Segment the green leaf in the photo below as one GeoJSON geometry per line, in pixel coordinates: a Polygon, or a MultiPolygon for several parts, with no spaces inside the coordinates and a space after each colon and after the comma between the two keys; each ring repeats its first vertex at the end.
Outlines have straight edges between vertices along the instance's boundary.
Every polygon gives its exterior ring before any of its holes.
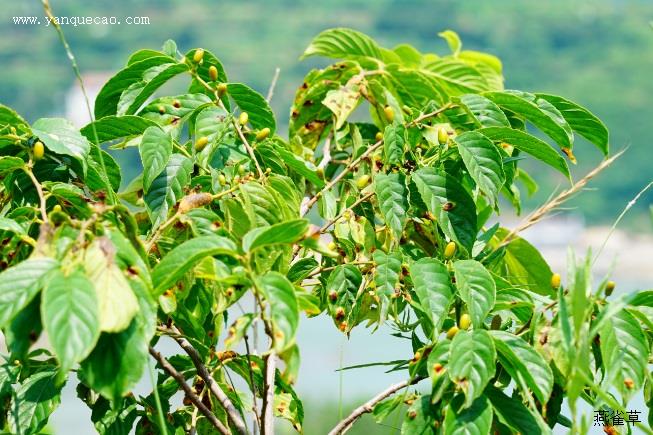
{"type": "MultiPolygon", "coordinates": [[[[433,413],[429,395],[425,395],[427,394],[416,397],[406,413],[401,428],[401,435],[408,435],[432,433],[434,424],[433,413]]],[[[401,395],[397,397],[401,397],[405,397],[405,395],[401,395]]]]}
{"type": "Polygon", "coordinates": [[[648,360],[650,353],[648,341],[638,321],[627,310],[622,310],[611,317],[609,321],[605,322],[600,330],[600,346],[603,363],[607,369],[606,382],[619,389],[626,400],[643,386],[647,374],[648,360]],[[633,383],[632,388],[628,388],[624,383],[629,379],[633,383]]]}
{"type": "Polygon", "coordinates": [[[547,402],[551,394],[553,386],[553,375],[551,370],[545,359],[531,346],[521,338],[507,332],[494,330],[489,332],[493,337],[498,354],[502,365],[510,375],[519,385],[525,383],[528,388],[533,391],[538,400],[543,404],[547,402]]]}
{"type": "Polygon", "coordinates": [[[453,296],[453,292],[451,286],[451,279],[446,266],[436,259],[432,258],[423,258],[411,264],[410,269],[411,277],[413,282],[414,290],[419,300],[419,304],[422,310],[428,317],[432,326],[433,333],[432,338],[439,334],[439,330],[443,322],[447,315],[453,296]]]}
{"type": "Polygon", "coordinates": [[[510,128],[510,123],[503,111],[495,103],[479,94],[466,94],[461,96],[457,99],[474,119],[479,127],[503,127],[510,128]]]}
{"type": "Polygon", "coordinates": [[[421,168],[413,173],[413,180],[421,197],[428,209],[436,218],[443,232],[450,238],[459,242],[461,246],[470,253],[476,238],[477,226],[476,208],[473,200],[461,184],[454,178],[448,174],[433,168],[421,168]],[[444,207],[446,203],[449,207],[444,207]]]}
{"type": "Polygon", "coordinates": [[[93,351],[81,364],[80,377],[87,385],[109,400],[116,400],[128,394],[141,378],[148,358],[148,343],[136,319],[131,322],[128,328],[118,333],[103,333],[93,351]]]}
{"type": "Polygon", "coordinates": [[[0,159],[0,174],[4,174],[7,172],[11,172],[17,169],[20,169],[26,166],[25,162],[20,158],[12,156],[2,156],[0,159]]]}
{"type": "Polygon", "coordinates": [[[261,227],[251,230],[243,236],[243,250],[247,252],[251,252],[263,247],[279,244],[292,244],[302,239],[308,231],[309,224],[306,219],[297,219],[295,220],[283,222],[266,227],[261,227]]]}
{"type": "Polygon", "coordinates": [[[251,325],[254,320],[254,313],[247,313],[237,319],[230,327],[228,331],[227,336],[224,341],[224,345],[226,350],[230,349],[241,341],[246,334],[248,329],[251,325]]]}
{"type": "Polygon", "coordinates": [[[153,126],[147,128],[144,132],[139,147],[139,151],[143,168],[143,190],[147,194],[154,179],[163,171],[171,157],[173,145],[171,135],[157,126],[153,126]]]}
{"type": "Polygon", "coordinates": [[[384,135],[384,156],[386,164],[395,165],[400,165],[403,161],[406,130],[403,124],[390,124],[385,128],[384,135]]]}
{"type": "Polygon", "coordinates": [[[375,175],[374,182],[375,191],[379,204],[380,209],[386,224],[393,232],[398,239],[401,234],[407,218],[408,202],[408,194],[404,175],[400,173],[396,173],[384,174],[380,173],[375,175]]]}
{"type": "Polygon", "coordinates": [[[0,327],[4,328],[18,313],[21,309],[27,305],[41,289],[46,281],[51,271],[58,267],[58,262],[50,258],[31,258],[5,270],[0,275],[0,327]]]}
{"type": "Polygon", "coordinates": [[[459,260],[454,263],[454,270],[456,282],[460,297],[464,301],[467,306],[475,328],[482,328],[486,318],[490,311],[494,306],[496,295],[496,288],[495,283],[490,274],[480,262],[473,260],[459,260]]]}
{"type": "Polygon", "coordinates": [[[131,115],[123,116],[107,116],[97,120],[82,127],[80,131],[82,135],[92,142],[96,141],[95,134],[97,131],[97,142],[98,144],[123,138],[137,136],[142,134],[149,127],[158,125],[153,121],[139,116],[131,115]]]}
{"type": "Polygon", "coordinates": [[[296,332],[299,321],[299,311],[294,287],[286,277],[277,272],[269,272],[259,279],[259,285],[266,299],[270,306],[270,316],[273,328],[273,340],[275,350],[280,353],[289,348],[294,342],[296,332]]]}
{"type": "Polygon", "coordinates": [[[101,238],[96,240],[86,251],[84,260],[87,276],[94,285],[99,305],[99,326],[101,331],[112,332],[117,332],[126,328],[139,310],[138,301],[132,290],[126,277],[114,261],[115,246],[107,239],[101,238]]]}
{"type": "Polygon", "coordinates": [[[153,180],[147,193],[144,198],[153,228],[157,227],[165,221],[169,212],[177,202],[183,195],[183,189],[189,183],[193,165],[191,160],[180,154],[172,154],[164,170],[153,180]]]}
{"type": "Polygon", "coordinates": [[[91,351],[99,338],[100,330],[99,304],[95,288],[81,269],[76,269],[67,276],[62,272],[58,271],[51,275],[43,292],[41,308],[41,315],[44,326],[61,366],[61,371],[66,373],[78,362],[85,358],[91,351]]]}
{"type": "Polygon", "coordinates": [[[109,189],[116,191],[121,187],[122,176],[120,167],[113,157],[96,145],[92,145],[89,155],[88,161],[88,170],[84,180],[89,190],[94,191],[109,191],[109,189]],[[102,168],[102,160],[104,163],[104,169],[102,168]],[[103,173],[106,168],[106,177],[103,173]]]}
{"type": "Polygon", "coordinates": [[[166,255],[163,258],[152,270],[152,279],[154,287],[154,295],[158,296],[170,288],[187,272],[202,259],[209,256],[220,255],[235,255],[236,251],[236,247],[232,241],[226,238],[218,236],[204,236],[188,240],[175,248],[166,255]]]}
{"type": "Polygon", "coordinates": [[[475,399],[479,397],[488,383],[495,373],[496,352],[492,339],[487,331],[479,329],[471,331],[459,331],[454,337],[450,349],[449,369],[448,373],[452,381],[457,384],[465,395],[465,407],[471,406],[475,399]]]}
{"type": "Polygon", "coordinates": [[[310,257],[308,258],[303,258],[293,263],[288,272],[287,276],[290,281],[294,283],[299,283],[304,279],[314,270],[320,265],[314,258],[310,257]]]}
{"type": "Polygon", "coordinates": [[[559,96],[538,93],[536,96],[547,101],[558,109],[573,130],[585,138],[590,142],[598,147],[604,155],[608,155],[609,151],[609,134],[607,129],[603,122],[585,108],[571,101],[559,96]]]}
{"type": "Polygon", "coordinates": [[[281,146],[275,146],[274,149],[276,151],[287,166],[298,174],[305,178],[314,185],[320,189],[324,188],[325,182],[317,173],[317,169],[314,164],[304,159],[285,148],[281,146]]]}
{"type": "Polygon", "coordinates": [[[189,70],[188,64],[173,62],[153,66],[144,71],[140,80],[133,83],[122,92],[118,101],[116,114],[120,115],[130,115],[136,113],[141,107],[156,90],[170,79],[189,70]]]}
{"type": "Polygon", "coordinates": [[[270,135],[273,135],[276,129],[276,123],[273,112],[264,97],[246,85],[239,83],[228,83],[228,92],[229,95],[243,112],[249,113],[249,122],[254,129],[261,129],[266,127],[270,129],[270,135]]]}
{"type": "Polygon", "coordinates": [[[503,424],[509,427],[516,432],[530,435],[551,434],[551,430],[546,424],[542,424],[541,417],[534,415],[518,398],[507,396],[504,392],[493,386],[488,386],[485,391],[485,395],[490,401],[497,417],[503,424]]]}
{"type": "Polygon", "coordinates": [[[478,131],[495,142],[501,142],[506,143],[532,156],[559,171],[569,179],[571,178],[567,162],[558,152],[547,143],[525,132],[505,127],[487,127],[478,131]]]}
{"type": "Polygon", "coordinates": [[[149,57],[132,63],[112,77],[103,87],[98,94],[95,100],[95,118],[100,119],[106,116],[116,115],[118,103],[124,91],[134,84],[141,81],[145,72],[150,68],[165,64],[169,64],[176,61],[168,56],[161,55],[149,57]]]}
{"type": "Polygon", "coordinates": [[[423,65],[422,70],[430,77],[448,94],[455,95],[485,91],[490,89],[487,82],[477,69],[464,62],[448,58],[438,58],[423,65]]]}
{"type": "Polygon", "coordinates": [[[443,435],[479,435],[491,433],[491,429],[493,413],[492,408],[488,400],[485,396],[481,396],[473,402],[471,406],[463,408],[463,396],[460,395],[455,397],[447,408],[444,420],[443,431],[443,435]]]}
{"type": "Polygon", "coordinates": [[[498,194],[504,184],[505,178],[503,170],[502,157],[495,145],[486,136],[474,131],[459,134],[454,140],[458,145],[458,149],[461,156],[470,175],[479,187],[489,198],[491,204],[495,204],[498,200],[498,194]]]}
{"type": "Polygon", "coordinates": [[[458,56],[462,47],[462,43],[459,36],[455,31],[449,30],[442,31],[437,34],[446,41],[454,57],[458,56]]]}
{"type": "Polygon", "coordinates": [[[90,151],[90,143],[68,120],[60,118],[41,118],[34,123],[32,127],[33,132],[44,144],[48,149],[58,154],[68,155],[76,159],[82,164],[84,171],[86,170],[86,159],[90,151]]]}
{"type": "Polygon", "coordinates": [[[29,435],[39,433],[45,426],[52,412],[57,408],[61,401],[61,391],[63,384],[57,385],[57,371],[48,369],[32,375],[20,386],[16,392],[15,400],[10,409],[13,415],[8,419],[13,433],[19,433],[25,435],[29,435]]]}
{"type": "Polygon", "coordinates": [[[573,145],[573,138],[570,127],[555,108],[548,103],[545,107],[538,103],[546,100],[536,100],[534,95],[515,91],[505,91],[503,92],[488,92],[483,95],[491,100],[502,108],[506,109],[529,121],[544,133],[553,139],[560,147],[565,148],[572,149],[573,145]]]}
{"type": "Polygon", "coordinates": [[[15,233],[19,235],[27,235],[26,230],[18,223],[15,220],[4,217],[0,217],[0,231],[7,231],[15,233]]]}
{"type": "Polygon", "coordinates": [[[376,290],[378,294],[389,298],[390,297],[395,294],[395,287],[399,281],[399,277],[402,269],[402,256],[400,252],[392,252],[388,254],[380,250],[376,250],[373,254],[373,259],[375,267],[374,281],[376,285],[376,290]]]}
{"type": "MultiPolygon", "coordinates": [[[[506,276],[509,282],[516,287],[525,289],[546,296],[555,296],[556,292],[551,286],[551,278],[553,273],[539,251],[527,241],[520,237],[514,237],[505,248],[505,254],[503,258],[506,270],[506,276]]],[[[500,228],[496,233],[497,240],[503,240],[509,233],[508,229],[500,228]]]]}
{"type": "Polygon", "coordinates": [[[361,57],[381,58],[381,52],[379,46],[368,36],[360,32],[346,28],[334,28],[323,31],[313,39],[302,55],[302,59],[311,56],[321,56],[333,58],[354,59],[361,57]]]}

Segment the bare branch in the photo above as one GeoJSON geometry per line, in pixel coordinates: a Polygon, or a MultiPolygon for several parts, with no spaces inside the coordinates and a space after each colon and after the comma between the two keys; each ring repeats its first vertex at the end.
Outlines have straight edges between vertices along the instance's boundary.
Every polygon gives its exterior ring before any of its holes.
{"type": "Polygon", "coordinates": [[[267,93],[266,100],[269,104],[274,94],[274,92],[279,76],[280,72],[280,68],[278,66],[275,70],[275,71],[274,75],[267,93]]]}
{"type": "Polygon", "coordinates": [[[275,383],[276,363],[276,355],[273,349],[265,358],[265,379],[263,397],[262,422],[262,435],[274,435],[274,416],[273,412],[274,396],[275,383]]]}
{"type": "Polygon", "coordinates": [[[338,435],[346,433],[351,428],[355,421],[365,414],[373,411],[375,405],[396,392],[420,381],[425,377],[418,377],[413,379],[405,381],[392,385],[363,404],[352,411],[346,418],[342,420],[330,431],[328,435],[338,435]]]}
{"type": "Polygon", "coordinates": [[[201,377],[209,388],[209,390],[223,406],[232,425],[239,433],[243,434],[248,433],[245,424],[240,415],[229,398],[222,390],[207,369],[202,360],[200,355],[190,342],[184,338],[176,327],[172,326],[170,329],[173,333],[172,337],[189,356],[197,370],[198,375],[201,377]]]}
{"type": "Polygon", "coordinates": [[[154,357],[164,370],[174,378],[184,391],[187,397],[193,404],[207,419],[210,423],[224,435],[230,435],[231,431],[221,423],[211,411],[205,406],[197,395],[193,392],[191,388],[186,382],[183,375],[178,372],[163,356],[152,347],[150,345],[149,349],[149,353],[154,357]]]}

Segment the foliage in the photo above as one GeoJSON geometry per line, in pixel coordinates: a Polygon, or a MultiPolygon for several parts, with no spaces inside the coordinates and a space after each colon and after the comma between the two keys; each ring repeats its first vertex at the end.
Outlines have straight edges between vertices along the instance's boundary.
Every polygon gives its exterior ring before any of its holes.
{"type": "Polygon", "coordinates": [[[338,58],[336,63],[309,73],[295,95],[287,140],[276,134],[277,122],[265,98],[246,85],[229,81],[221,62],[210,52],[195,48],[182,55],[169,40],[162,51],[140,50],[103,87],[95,103],[96,121],[78,131],[62,118],[41,119],[30,125],[13,110],[0,106],[0,170],[2,174],[2,272],[0,276],[0,322],[10,350],[0,373],[1,423],[13,432],[37,433],[60,401],[61,387],[76,367],[79,397],[92,409],[92,419],[99,433],[127,433],[135,424],[137,433],[242,433],[258,425],[264,434],[273,433],[274,417],[285,419],[301,432],[304,409],[292,386],[298,375],[300,352],[295,340],[301,314],[329,316],[343,333],[390,324],[398,337],[410,339],[415,351],[391,369],[405,372],[407,381],[354,412],[332,431],[343,434],[363,413],[371,413],[380,421],[405,404],[402,433],[549,433],[558,424],[581,434],[589,421],[576,413],[579,398],[597,408],[619,409],[642,388],[650,397],[650,296],[647,292],[607,302],[612,285],[605,281],[593,292],[588,260],[579,264],[571,257],[567,285],[563,287],[534,247],[488,221],[507,202],[520,208],[520,186],[532,187],[533,180],[518,164],[525,157],[568,176],[575,135],[585,136],[604,156],[608,154],[608,133],[601,121],[582,107],[560,97],[503,89],[501,61],[491,55],[463,49],[455,32],[443,32],[452,53],[441,56],[403,45],[388,50],[360,32],[342,28],[325,30],[313,40],[303,55],[338,58]],[[145,171],[120,191],[121,169],[104,149],[137,148],[145,171]],[[155,390],[144,398],[130,393],[148,365],[148,353],[157,361],[155,390]],[[187,94],[173,96],[155,95],[160,86],[180,74],[191,78],[187,94]],[[174,339],[185,353],[166,357],[154,348],[162,335],[174,339]],[[29,348],[43,331],[49,337],[53,351],[29,348]],[[252,337],[260,327],[269,343],[261,355],[252,337]],[[181,408],[171,409],[170,399],[180,390],[187,396],[181,408]],[[391,393],[429,379],[433,387],[391,393]],[[572,411],[571,419],[561,413],[563,399],[572,411]]]}

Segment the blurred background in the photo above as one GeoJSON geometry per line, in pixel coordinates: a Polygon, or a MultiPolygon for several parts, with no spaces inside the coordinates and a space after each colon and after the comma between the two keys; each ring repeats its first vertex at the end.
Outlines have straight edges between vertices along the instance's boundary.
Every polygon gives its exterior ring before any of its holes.
{"type": "MultiPolygon", "coordinates": [[[[322,60],[297,61],[312,37],[325,28],[340,26],[351,27],[368,34],[387,47],[408,42],[424,52],[446,52],[446,45],[436,34],[451,28],[460,34],[465,48],[490,52],[502,58],[507,87],[562,95],[585,106],[604,120],[610,130],[612,151],[629,147],[623,157],[590,184],[590,188],[568,204],[569,208],[524,235],[541,249],[554,270],[563,271],[567,244],[580,254],[603,243],[613,222],[634,196],[653,179],[651,130],[653,117],[653,3],[649,0],[551,0],[544,2],[468,0],[464,2],[449,0],[259,0],[222,1],[206,0],[116,0],[93,3],[81,0],[50,0],[56,16],[116,16],[124,24],[63,26],[91,92],[124,65],[130,53],[140,48],[159,48],[166,39],[174,39],[182,52],[200,45],[219,56],[231,81],[245,82],[265,94],[277,66],[282,70],[272,103],[281,126],[286,125],[292,95],[308,70],[328,63],[322,60]],[[149,18],[149,25],[124,25],[126,16],[149,18]]],[[[42,116],[69,116],[82,126],[88,119],[68,61],[53,28],[45,26],[40,0],[0,1],[0,103],[13,107],[31,122],[42,116]],[[13,16],[40,16],[42,25],[13,24],[13,16]]],[[[334,371],[344,365],[405,358],[410,352],[409,343],[388,338],[388,331],[355,331],[349,342],[325,319],[306,319],[299,338],[304,363],[297,388],[306,398],[306,433],[325,433],[328,425],[337,420],[340,406],[345,413],[353,405],[402,376],[389,377],[376,368],[345,372],[342,376],[334,371]]],[[[612,236],[596,266],[599,274],[614,268],[621,292],[652,286],[653,278],[650,255],[653,251],[651,212],[652,193],[639,198],[612,236]]],[[[93,434],[84,405],[75,398],[72,384],[61,408],[55,413],[51,424],[56,433],[93,434]]],[[[541,190],[527,201],[526,212],[546,200],[552,190],[566,187],[552,171],[533,171],[541,190]]],[[[602,159],[593,147],[579,141],[575,150],[580,164],[573,168],[574,178],[578,179],[602,159]]],[[[138,155],[118,154],[127,182],[139,168],[138,155]]],[[[351,433],[395,433],[392,427],[369,428],[364,422],[351,433]]],[[[519,217],[506,215],[505,226],[515,226],[519,217]]]]}

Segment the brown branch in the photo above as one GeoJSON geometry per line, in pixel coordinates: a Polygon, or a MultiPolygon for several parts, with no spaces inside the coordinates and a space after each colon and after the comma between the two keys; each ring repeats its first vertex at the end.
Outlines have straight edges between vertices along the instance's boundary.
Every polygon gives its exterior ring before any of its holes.
{"type": "Polygon", "coordinates": [[[244,434],[248,432],[244,422],[228,396],[223,392],[204,364],[199,353],[192,345],[189,341],[182,337],[181,333],[176,327],[172,326],[169,330],[173,333],[171,336],[189,356],[196,368],[198,374],[209,388],[209,390],[223,406],[231,423],[238,433],[244,434]]]}
{"type": "Polygon", "coordinates": [[[186,382],[184,376],[177,371],[163,356],[152,347],[150,345],[149,349],[149,353],[154,357],[164,370],[174,378],[184,391],[187,397],[193,404],[221,434],[230,435],[231,431],[221,423],[213,413],[205,406],[197,395],[193,392],[191,388],[186,382]]]}
{"type": "Polygon", "coordinates": [[[330,431],[328,435],[338,435],[346,433],[351,428],[355,421],[365,414],[373,411],[375,405],[396,392],[420,381],[425,377],[418,377],[392,385],[363,404],[352,411],[347,417],[342,420],[330,431]]]}
{"type": "Polygon", "coordinates": [[[521,232],[529,228],[542,220],[550,212],[558,208],[586,186],[589,181],[613,163],[618,158],[625,152],[621,151],[610,158],[603,161],[595,168],[568,189],[565,190],[528,215],[525,220],[521,223],[506,236],[496,249],[507,245],[521,232]]]}
{"type": "Polygon", "coordinates": [[[263,396],[262,419],[262,435],[272,435],[274,432],[274,416],[273,412],[275,384],[276,362],[276,355],[273,348],[265,358],[265,378],[263,396]]]}

